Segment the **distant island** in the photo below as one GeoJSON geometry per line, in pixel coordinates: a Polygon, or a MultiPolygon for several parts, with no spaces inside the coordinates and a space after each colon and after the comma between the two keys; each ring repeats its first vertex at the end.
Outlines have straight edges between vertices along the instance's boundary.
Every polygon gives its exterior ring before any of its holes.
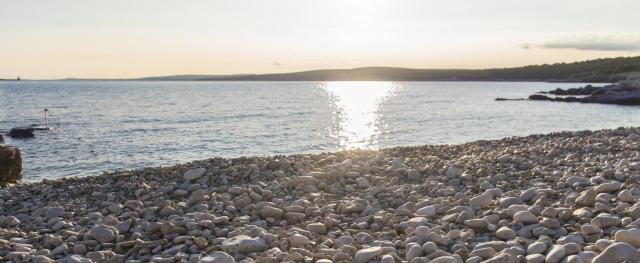
{"type": "Polygon", "coordinates": [[[22,79],[19,77],[14,78],[16,79],[6,79],[0,78],[0,81],[19,81],[22,79]]]}
{"type": "MultiPolygon", "coordinates": [[[[119,79],[117,80],[142,81],[273,81],[405,81],[534,81],[557,82],[593,82],[610,83],[640,76],[640,56],[597,59],[570,63],[544,64],[510,68],[476,69],[419,69],[388,67],[367,67],[348,69],[327,69],[288,73],[263,74],[211,75],[180,75],[151,77],[132,79],[119,79]]],[[[68,80],[88,80],[86,79],[64,79],[68,80]]]]}

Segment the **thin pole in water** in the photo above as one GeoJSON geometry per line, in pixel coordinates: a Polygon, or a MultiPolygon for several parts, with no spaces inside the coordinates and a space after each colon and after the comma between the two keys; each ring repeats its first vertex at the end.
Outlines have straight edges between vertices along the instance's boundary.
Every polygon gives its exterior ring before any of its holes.
{"type": "Polygon", "coordinates": [[[45,127],[48,131],[49,128],[48,121],[48,108],[47,110],[45,107],[44,112],[45,127]]]}

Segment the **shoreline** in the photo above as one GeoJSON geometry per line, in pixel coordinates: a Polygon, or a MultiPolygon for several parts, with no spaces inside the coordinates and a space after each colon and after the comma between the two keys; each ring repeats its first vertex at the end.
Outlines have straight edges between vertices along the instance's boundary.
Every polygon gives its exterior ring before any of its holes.
{"type": "Polygon", "coordinates": [[[560,132],[447,145],[429,145],[307,154],[205,159],[171,166],[105,173],[101,175],[30,182],[0,189],[0,261],[32,260],[42,262],[63,259],[69,262],[122,262],[129,260],[164,262],[281,262],[367,262],[374,259],[384,262],[461,262],[478,262],[492,259],[507,262],[559,262],[564,259],[585,262],[602,262],[611,257],[640,256],[640,186],[640,127],[590,131],[560,132]]]}

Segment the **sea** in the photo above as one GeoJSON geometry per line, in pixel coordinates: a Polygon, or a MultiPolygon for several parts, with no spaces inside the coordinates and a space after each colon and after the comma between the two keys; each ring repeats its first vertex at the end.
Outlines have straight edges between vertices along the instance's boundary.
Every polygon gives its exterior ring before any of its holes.
{"type": "Polygon", "coordinates": [[[5,133],[14,126],[44,125],[44,108],[49,110],[48,121],[53,130],[37,132],[34,139],[12,139],[5,136],[5,143],[20,148],[23,156],[23,181],[28,182],[74,176],[80,177],[99,175],[105,172],[138,169],[150,166],[163,166],[216,157],[264,156],[341,151],[347,149],[379,149],[388,147],[433,144],[455,144],[473,141],[563,131],[589,130],[627,126],[640,126],[640,107],[539,101],[496,101],[495,98],[524,98],[539,91],[580,87],[589,83],[502,82],[301,82],[130,81],[2,81],[0,85],[0,130],[5,133]]]}

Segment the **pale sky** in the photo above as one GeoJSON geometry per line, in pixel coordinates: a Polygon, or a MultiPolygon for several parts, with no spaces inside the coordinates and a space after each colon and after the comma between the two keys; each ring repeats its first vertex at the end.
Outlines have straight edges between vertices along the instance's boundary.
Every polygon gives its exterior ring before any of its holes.
{"type": "Polygon", "coordinates": [[[519,66],[533,64],[576,61],[604,57],[640,55],[640,0],[542,0],[530,1],[508,0],[441,0],[437,1],[419,0],[228,0],[188,1],[166,0],[114,0],[104,1],[82,0],[0,0],[0,78],[20,77],[35,79],[76,77],[89,78],[122,78],[182,74],[227,74],[287,72],[325,68],[347,68],[367,66],[386,66],[420,68],[478,68],[519,66]]]}

